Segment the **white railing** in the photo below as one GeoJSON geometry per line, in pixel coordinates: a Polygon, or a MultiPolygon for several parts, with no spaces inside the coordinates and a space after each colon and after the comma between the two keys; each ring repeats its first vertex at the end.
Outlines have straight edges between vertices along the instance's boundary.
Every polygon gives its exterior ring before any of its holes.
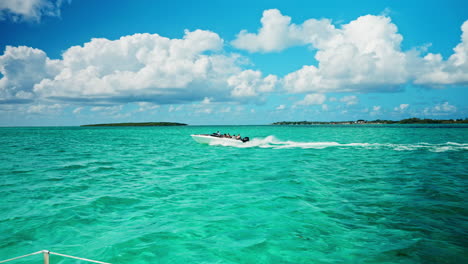
{"type": "Polygon", "coordinates": [[[49,260],[50,254],[64,257],[76,259],[90,262],[104,264],[111,264],[109,263],[99,261],[82,258],[68,255],[57,253],[46,250],[42,250],[37,252],[36,252],[13,258],[1,261],[0,262],[1,263],[3,263],[14,260],[30,256],[40,254],[42,253],[43,255],[44,260],[44,264],[49,264],[49,260]]]}

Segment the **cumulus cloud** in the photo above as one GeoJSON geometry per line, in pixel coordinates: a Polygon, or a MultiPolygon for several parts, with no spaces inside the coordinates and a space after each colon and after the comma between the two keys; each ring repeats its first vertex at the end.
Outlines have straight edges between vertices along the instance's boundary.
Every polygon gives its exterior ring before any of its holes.
{"type": "Polygon", "coordinates": [[[453,49],[454,53],[445,62],[440,54],[429,53],[421,60],[415,63],[419,71],[415,78],[415,83],[437,87],[441,87],[443,85],[448,85],[455,84],[468,85],[468,21],[465,21],[461,27],[462,33],[461,38],[461,42],[453,49]]]}
{"type": "Polygon", "coordinates": [[[33,89],[34,84],[35,84],[46,78],[50,78],[59,72],[59,62],[55,60],[50,60],[44,52],[38,49],[23,46],[15,47],[7,46],[4,53],[0,58],[0,72],[4,75],[0,80],[0,102],[13,102],[22,100],[27,102],[35,96],[33,89]]]}
{"type": "Polygon", "coordinates": [[[136,104],[140,107],[135,111],[138,112],[145,112],[150,110],[154,110],[160,107],[159,105],[151,103],[152,102],[139,102],[136,104]]]}
{"type": "Polygon", "coordinates": [[[376,116],[381,114],[381,106],[374,106],[373,105],[372,110],[370,113],[371,116],[376,116]]]}
{"type": "Polygon", "coordinates": [[[97,106],[93,107],[90,109],[92,112],[96,112],[98,114],[107,116],[111,116],[114,118],[124,118],[130,116],[131,114],[130,112],[126,113],[123,113],[124,106],[122,105],[112,105],[108,106],[97,106]]]}
{"type": "Polygon", "coordinates": [[[35,105],[31,105],[27,108],[26,113],[33,114],[53,113],[55,113],[62,109],[64,106],[65,105],[57,104],[48,105],[46,104],[37,104],[35,105]]]}
{"type": "Polygon", "coordinates": [[[409,106],[409,104],[401,104],[393,109],[395,110],[393,111],[401,112],[401,113],[405,112],[405,111],[409,106]]]}
{"type": "Polygon", "coordinates": [[[343,92],[358,91],[395,91],[400,89],[400,85],[408,81],[408,74],[405,70],[406,66],[405,54],[399,49],[403,37],[397,33],[397,28],[388,17],[365,15],[339,28],[335,28],[331,23],[326,26],[327,34],[310,33],[314,36],[308,39],[307,43],[317,50],[315,58],[318,62],[318,66],[306,65],[300,69],[285,76],[284,85],[287,91],[296,93],[313,91],[320,92],[326,92],[339,91],[343,92]]]}
{"type": "Polygon", "coordinates": [[[274,89],[277,82],[277,77],[273,75],[269,75],[262,79],[262,74],[260,71],[246,70],[238,74],[230,77],[227,81],[229,86],[233,88],[231,95],[235,97],[251,97],[256,96],[260,93],[272,92],[274,89]]]}
{"type": "Polygon", "coordinates": [[[80,114],[84,107],[79,107],[75,108],[72,112],[74,114],[80,114]]]}
{"type": "Polygon", "coordinates": [[[434,108],[434,110],[438,111],[447,112],[454,112],[456,111],[456,107],[452,105],[451,105],[447,102],[445,102],[445,103],[437,105],[434,108]]]}
{"type": "Polygon", "coordinates": [[[273,75],[263,77],[260,71],[242,70],[240,66],[239,55],[225,53],[223,49],[224,42],[216,33],[202,30],[186,31],[183,39],[170,39],[154,34],[138,34],[122,37],[118,40],[94,39],[82,46],[73,46],[65,51],[60,60],[50,60],[42,50],[26,47],[7,47],[4,54],[0,57],[0,71],[3,76],[0,80],[0,100],[10,102],[21,99],[44,98],[49,100],[102,103],[148,102],[164,104],[169,103],[182,103],[196,101],[208,96],[214,96],[219,100],[233,100],[237,98],[246,98],[273,91],[277,82],[277,77],[273,75]]]}
{"type": "Polygon", "coordinates": [[[309,94],[305,96],[304,99],[299,101],[294,104],[296,105],[320,105],[324,103],[326,99],[326,96],[323,94],[309,94]]]}
{"type": "Polygon", "coordinates": [[[330,36],[334,28],[327,19],[318,20],[314,19],[310,19],[306,21],[301,25],[291,24],[291,17],[282,15],[280,11],[276,9],[271,9],[269,10],[265,10],[261,19],[262,26],[257,34],[249,33],[245,30],[243,30],[238,34],[236,39],[231,43],[234,47],[247,50],[251,52],[276,52],[295,45],[302,45],[314,41],[319,41],[330,36]]]}
{"type": "Polygon", "coordinates": [[[221,87],[227,76],[238,71],[234,58],[221,55],[205,55],[204,52],[216,52],[222,48],[223,41],[217,34],[207,31],[197,30],[192,32],[186,31],[184,39],[168,39],[155,34],[137,34],[123,37],[118,40],[94,39],[83,46],[75,46],[68,49],[63,55],[61,72],[52,78],[46,78],[35,85],[34,91],[45,97],[67,99],[76,99],[99,98],[112,100],[121,97],[127,98],[134,97],[136,101],[146,101],[141,99],[156,97],[163,98],[180,98],[181,93],[188,95],[206,94],[205,87],[213,88],[221,87]]]}
{"type": "Polygon", "coordinates": [[[442,115],[446,115],[454,113],[457,111],[457,107],[453,105],[451,105],[447,102],[445,102],[441,104],[438,104],[432,107],[428,107],[424,109],[423,114],[428,115],[432,115],[437,116],[442,115]]]}
{"type": "Polygon", "coordinates": [[[340,99],[340,101],[346,103],[346,105],[353,105],[358,104],[359,100],[356,96],[352,95],[353,96],[344,96],[344,97],[340,99]]]}
{"type": "Polygon", "coordinates": [[[276,107],[276,110],[283,110],[287,107],[284,105],[280,105],[276,107]]]}
{"type": "Polygon", "coordinates": [[[296,45],[306,45],[316,51],[315,58],[317,65],[305,65],[300,69],[286,75],[281,81],[286,91],[291,93],[324,92],[396,92],[402,90],[404,84],[413,81],[417,84],[429,85],[433,86],[451,84],[468,85],[468,21],[463,24],[462,31],[461,43],[454,48],[454,54],[445,62],[441,55],[429,53],[423,57],[413,51],[404,52],[400,49],[403,38],[398,32],[397,26],[385,15],[365,15],[339,27],[335,27],[330,20],[324,19],[319,20],[310,19],[300,24],[291,23],[291,17],[285,16],[277,9],[264,10],[261,22],[261,27],[257,33],[250,33],[245,30],[241,31],[232,43],[234,47],[252,52],[277,52],[296,45]]]}
{"type": "Polygon", "coordinates": [[[405,55],[399,48],[403,37],[397,33],[397,28],[388,17],[367,15],[359,18],[337,29],[330,20],[324,19],[320,20],[310,19],[299,25],[290,23],[292,18],[282,15],[278,9],[265,10],[261,21],[262,25],[257,34],[241,31],[232,43],[235,47],[253,52],[266,52],[279,51],[295,45],[308,45],[312,48],[317,50],[315,58],[318,62],[318,66],[306,65],[300,69],[285,76],[283,82],[285,89],[290,92],[300,93],[313,91],[318,92],[368,90],[398,90],[399,86],[408,80],[408,74],[405,70],[406,66],[405,55]]]}
{"type": "Polygon", "coordinates": [[[194,104],[189,105],[188,107],[191,108],[191,112],[192,112],[200,114],[223,113],[227,113],[231,111],[231,107],[223,107],[224,103],[222,106],[220,102],[214,102],[212,97],[205,97],[201,102],[194,104]]]}
{"type": "Polygon", "coordinates": [[[60,16],[60,8],[64,2],[69,2],[71,1],[55,0],[2,0],[0,3],[0,20],[5,20],[9,18],[14,22],[25,21],[32,21],[39,22],[42,16],[60,16]]]}
{"type": "Polygon", "coordinates": [[[172,105],[170,105],[168,111],[169,112],[175,112],[183,110],[183,106],[181,105],[180,105],[176,107],[172,105]]]}

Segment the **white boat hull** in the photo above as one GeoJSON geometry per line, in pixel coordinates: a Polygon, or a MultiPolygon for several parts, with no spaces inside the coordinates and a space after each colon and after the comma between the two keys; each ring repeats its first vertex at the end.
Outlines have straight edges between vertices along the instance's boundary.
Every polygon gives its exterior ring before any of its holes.
{"type": "Polygon", "coordinates": [[[229,142],[242,143],[242,141],[235,139],[230,138],[226,138],[216,137],[208,135],[191,135],[191,136],[196,142],[204,144],[220,143],[225,142],[229,142]]]}

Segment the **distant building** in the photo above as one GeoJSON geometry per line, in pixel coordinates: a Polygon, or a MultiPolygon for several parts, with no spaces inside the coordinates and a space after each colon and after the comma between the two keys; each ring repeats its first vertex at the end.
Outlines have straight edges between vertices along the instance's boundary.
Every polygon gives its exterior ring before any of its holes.
{"type": "Polygon", "coordinates": [[[363,124],[367,122],[364,120],[357,120],[356,123],[359,124],[363,124]]]}

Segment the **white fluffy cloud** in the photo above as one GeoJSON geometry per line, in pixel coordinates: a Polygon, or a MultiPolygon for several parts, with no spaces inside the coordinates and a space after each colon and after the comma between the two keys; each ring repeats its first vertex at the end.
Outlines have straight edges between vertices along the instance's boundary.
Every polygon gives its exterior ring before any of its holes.
{"type": "Polygon", "coordinates": [[[468,21],[465,21],[461,27],[462,32],[461,41],[454,49],[454,53],[445,62],[440,54],[429,53],[421,60],[415,65],[420,69],[418,74],[415,79],[415,84],[420,84],[434,86],[457,84],[468,85],[468,21]]]}
{"type": "Polygon", "coordinates": [[[305,96],[304,99],[299,101],[294,104],[296,105],[320,105],[324,103],[326,99],[326,96],[323,94],[309,94],[305,96]]]}
{"type": "Polygon", "coordinates": [[[215,32],[196,30],[192,32],[186,31],[183,39],[170,39],[154,34],[138,34],[122,37],[118,40],[94,39],[82,46],[74,46],[64,52],[61,60],[50,60],[43,51],[27,47],[7,47],[4,54],[0,58],[0,71],[4,77],[0,81],[0,100],[9,101],[35,97],[58,101],[99,102],[136,102],[179,103],[197,101],[208,96],[213,96],[220,100],[227,100],[239,97],[250,97],[273,90],[278,78],[272,74],[263,78],[261,71],[241,70],[238,54],[226,54],[223,50],[223,41],[215,32]]]}
{"type": "Polygon", "coordinates": [[[426,115],[432,115],[436,116],[443,115],[447,115],[453,113],[457,111],[457,108],[453,105],[451,105],[447,102],[443,102],[445,103],[434,105],[436,106],[425,108],[423,112],[426,115]]]}
{"type": "Polygon", "coordinates": [[[367,15],[360,17],[339,29],[330,24],[326,25],[327,34],[318,34],[311,32],[314,37],[310,37],[308,43],[317,50],[315,57],[319,66],[307,65],[296,71],[284,76],[284,87],[290,92],[307,92],[314,91],[319,92],[342,91],[390,91],[395,90],[408,79],[408,74],[405,70],[406,66],[405,55],[400,49],[402,38],[397,32],[397,28],[388,17],[367,15]]]}
{"type": "Polygon", "coordinates": [[[168,110],[168,112],[177,112],[183,110],[183,106],[181,105],[180,105],[176,107],[172,105],[171,104],[168,110]]]}
{"type": "Polygon", "coordinates": [[[344,96],[344,97],[340,99],[340,101],[346,103],[346,105],[353,105],[358,104],[359,100],[356,96],[352,95],[353,96],[344,96]]]}
{"type": "Polygon", "coordinates": [[[185,94],[200,92],[206,87],[214,88],[216,83],[220,86],[227,76],[238,71],[234,58],[221,55],[205,55],[204,52],[214,52],[222,48],[223,41],[217,34],[207,31],[197,30],[193,32],[187,31],[183,39],[168,39],[155,34],[138,34],[123,37],[118,40],[94,39],[83,46],[75,46],[70,48],[63,54],[62,69],[54,78],[47,78],[36,84],[33,90],[44,97],[61,98],[92,98],[139,97],[143,98],[156,96],[163,97],[179,96],[181,92],[185,94]]]}
{"type": "Polygon", "coordinates": [[[160,108],[160,105],[155,104],[148,102],[139,102],[136,104],[140,107],[134,112],[145,112],[153,110],[160,108]]]}
{"type": "Polygon", "coordinates": [[[64,1],[62,0],[2,0],[0,3],[0,20],[4,20],[10,17],[12,20],[17,22],[23,20],[30,21],[34,21],[39,22],[42,16],[60,16],[60,8],[64,1]]]}
{"type": "Polygon", "coordinates": [[[79,107],[75,108],[72,112],[74,114],[80,114],[84,107],[79,107]]]}
{"type": "Polygon", "coordinates": [[[372,110],[370,113],[371,116],[374,116],[381,115],[381,106],[374,106],[373,105],[372,110]]]}
{"type": "Polygon", "coordinates": [[[394,108],[394,112],[395,111],[403,113],[409,106],[409,104],[400,104],[400,105],[394,108]]]}
{"type": "Polygon", "coordinates": [[[276,110],[282,110],[286,109],[286,106],[282,104],[278,106],[277,105],[276,110]]]}
{"type": "Polygon", "coordinates": [[[64,105],[58,104],[51,104],[53,105],[45,104],[37,104],[35,105],[31,105],[26,109],[26,113],[32,114],[55,113],[60,110],[64,107],[64,105]]]}
{"type": "Polygon", "coordinates": [[[230,77],[227,81],[229,86],[233,88],[231,95],[235,97],[250,97],[257,96],[259,93],[272,92],[274,89],[277,82],[277,77],[273,75],[269,75],[262,79],[262,74],[260,71],[246,70],[238,74],[230,77]]]}
{"type": "Polygon", "coordinates": [[[214,102],[213,103],[212,98],[205,97],[201,102],[189,105],[187,107],[190,112],[198,114],[221,114],[230,113],[243,110],[244,109],[237,108],[233,109],[230,105],[233,105],[233,103],[219,102],[214,102]]]}
{"type": "Polygon", "coordinates": [[[405,52],[400,49],[403,38],[398,32],[396,25],[392,23],[389,17],[369,15],[362,16],[351,22],[340,27],[335,27],[330,20],[324,19],[320,20],[310,19],[299,25],[291,23],[291,17],[282,15],[278,9],[265,10],[261,22],[262,26],[257,33],[249,33],[243,29],[232,43],[235,47],[253,52],[277,52],[296,45],[307,45],[316,51],[315,58],[319,65],[305,65],[300,69],[285,76],[282,80],[283,86],[287,92],[297,93],[318,92],[349,92],[358,91],[362,92],[397,91],[401,90],[403,85],[413,80],[417,84],[429,85],[433,86],[451,84],[468,85],[468,21],[462,25],[462,42],[454,48],[454,54],[445,62],[440,54],[428,54],[422,58],[413,52],[405,52]]]}
{"type": "Polygon", "coordinates": [[[0,80],[0,101],[6,102],[10,101],[12,102],[16,101],[29,100],[35,97],[33,90],[33,85],[46,78],[50,78],[56,75],[59,71],[59,62],[55,60],[50,60],[44,52],[38,49],[29,48],[24,46],[16,47],[7,46],[5,52],[0,58],[0,72],[4,75],[0,80]]]}
{"type": "Polygon", "coordinates": [[[263,11],[263,16],[261,20],[262,27],[259,30],[258,34],[250,33],[243,29],[232,43],[236,48],[243,49],[253,52],[269,52],[280,51],[291,46],[297,45],[301,45],[314,42],[319,45],[322,40],[332,36],[334,29],[329,20],[325,19],[320,20],[312,19],[307,20],[301,25],[291,24],[291,17],[282,15],[278,9],[271,9],[263,11]]]}

